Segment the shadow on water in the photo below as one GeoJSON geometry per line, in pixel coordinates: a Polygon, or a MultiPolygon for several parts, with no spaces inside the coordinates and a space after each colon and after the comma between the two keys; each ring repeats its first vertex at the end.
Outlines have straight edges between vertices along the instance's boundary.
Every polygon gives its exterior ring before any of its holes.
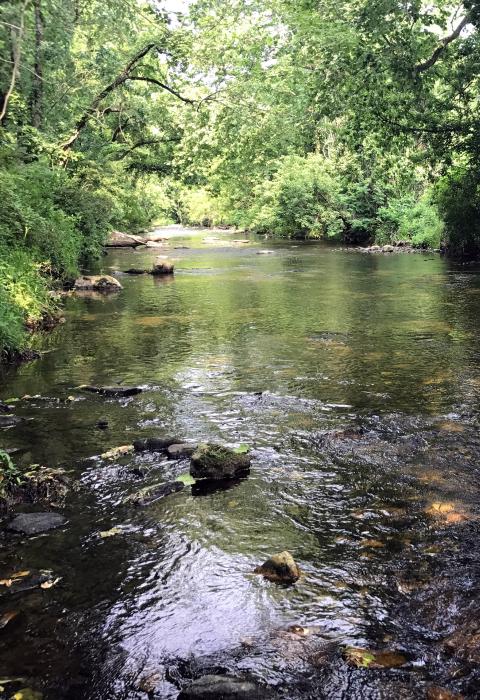
{"type": "MultiPolygon", "coordinates": [[[[3,677],[24,679],[7,685],[6,697],[25,685],[43,691],[45,699],[174,698],[193,680],[207,674],[248,676],[272,691],[274,697],[335,699],[448,698],[439,688],[473,699],[480,688],[479,406],[480,384],[478,305],[479,270],[451,267],[443,260],[422,255],[364,256],[315,245],[269,244],[270,255],[256,255],[262,244],[233,245],[225,233],[213,245],[187,236],[169,243],[178,273],[166,282],[146,276],[119,276],[125,289],[119,295],[67,299],[67,323],[38,341],[42,359],[3,376],[0,399],[19,398],[13,409],[20,422],[0,429],[1,448],[22,448],[15,456],[19,464],[63,465],[75,483],[62,510],[69,520],[64,528],[31,539],[1,531],[0,577],[7,582],[14,572],[50,570],[57,585],[25,591],[0,583],[0,627],[7,613],[19,614],[0,630],[3,677]],[[249,478],[211,488],[196,485],[142,507],[136,505],[135,494],[188,472],[188,460],[168,460],[158,453],[131,453],[111,460],[93,456],[143,437],[175,434],[189,441],[211,440],[253,446],[253,464],[249,478]],[[252,573],[270,554],[288,549],[302,568],[302,578],[293,586],[277,586],[252,573]],[[80,385],[141,385],[143,393],[126,399],[79,392],[80,385]],[[378,663],[347,651],[351,648],[392,653],[378,663]]],[[[105,272],[149,265],[156,251],[112,251],[103,261],[105,272]]]]}

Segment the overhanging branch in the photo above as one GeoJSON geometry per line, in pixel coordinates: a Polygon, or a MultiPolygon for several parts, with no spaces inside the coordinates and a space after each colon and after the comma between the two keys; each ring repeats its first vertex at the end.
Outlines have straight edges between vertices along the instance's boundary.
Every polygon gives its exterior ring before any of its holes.
{"type": "Polygon", "coordinates": [[[464,17],[451,34],[443,38],[440,43],[427,60],[416,65],[414,69],[416,73],[421,73],[429,69],[437,62],[448,46],[451,43],[459,37],[462,31],[469,22],[469,17],[468,16],[464,17]]]}

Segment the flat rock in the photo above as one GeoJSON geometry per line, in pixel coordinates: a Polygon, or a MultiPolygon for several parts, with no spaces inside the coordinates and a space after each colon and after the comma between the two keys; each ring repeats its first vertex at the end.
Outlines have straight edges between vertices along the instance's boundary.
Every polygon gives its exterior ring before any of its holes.
{"type": "Polygon", "coordinates": [[[268,580],[278,583],[294,583],[300,576],[300,570],[292,556],[287,550],[271,557],[261,566],[255,568],[254,573],[263,575],[268,580]]]}
{"type": "Polygon", "coordinates": [[[55,529],[64,525],[68,521],[65,517],[57,513],[51,512],[46,512],[42,513],[23,513],[18,515],[9,523],[8,528],[11,531],[27,535],[35,535],[55,529]]]}
{"type": "Polygon", "coordinates": [[[248,679],[242,678],[234,678],[226,676],[216,675],[206,675],[194,681],[190,686],[183,689],[178,696],[178,700],[260,700],[268,698],[272,698],[272,693],[267,689],[248,679]]]}
{"type": "Polygon", "coordinates": [[[133,442],[135,452],[142,452],[146,451],[153,452],[158,452],[165,451],[170,446],[176,444],[185,444],[177,437],[165,437],[163,438],[151,437],[149,438],[139,439],[133,442]]]}
{"type": "Polygon", "coordinates": [[[102,292],[119,291],[123,288],[119,281],[110,275],[94,275],[90,276],[84,276],[80,277],[75,281],[74,288],[75,291],[98,291],[102,292]]]}
{"type": "Polygon", "coordinates": [[[129,234],[124,233],[119,231],[112,231],[110,234],[105,247],[114,247],[118,248],[127,247],[136,247],[145,244],[145,239],[141,237],[129,234]]]}
{"type": "Polygon", "coordinates": [[[196,449],[196,445],[184,444],[172,444],[174,445],[169,445],[166,449],[167,456],[171,459],[179,459],[188,457],[192,456],[196,449]]]}
{"type": "Polygon", "coordinates": [[[199,445],[191,457],[190,475],[196,479],[232,479],[247,475],[250,468],[251,458],[248,454],[240,454],[226,447],[210,443],[199,445]]]}
{"type": "Polygon", "coordinates": [[[136,395],[142,393],[143,389],[139,387],[125,386],[110,386],[100,387],[89,385],[83,385],[79,387],[81,390],[106,396],[114,396],[127,397],[136,395]]]}

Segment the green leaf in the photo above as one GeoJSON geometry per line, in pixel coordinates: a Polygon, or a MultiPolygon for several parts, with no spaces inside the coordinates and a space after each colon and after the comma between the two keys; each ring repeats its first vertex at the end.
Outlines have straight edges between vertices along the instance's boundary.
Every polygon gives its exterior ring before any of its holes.
{"type": "Polygon", "coordinates": [[[186,473],[181,475],[176,478],[176,481],[180,482],[188,486],[194,485],[196,483],[196,479],[195,479],[188,473],[186,473]]]}
{"type": "Polygon", "coordinates": [[[251,448],[246,444],[242,443],[239,447],[236,448],[232,451],[235,452],[237,454],[245,454],[249,452],[251,448]]]}

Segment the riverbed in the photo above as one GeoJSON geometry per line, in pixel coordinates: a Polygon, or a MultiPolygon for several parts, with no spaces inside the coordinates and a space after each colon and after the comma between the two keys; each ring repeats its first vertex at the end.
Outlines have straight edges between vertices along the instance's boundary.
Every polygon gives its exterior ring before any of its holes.
{"type": "Polygon", "coordinates": [[[480,698],[480,554],[479,527],[480,268],[452,264],[435,254],[366,255],[321,244],[252,239],[240,244],[231,232],[168,230],[162,249],[112,250],[101,262],[101,270],[118,278],[124,289],[115,295],[89,294],[67,298],[64,325],[35,339],[42,358],[2,376],[0,400],[16,398],[14,413],[23,421],[0,431],[0,447],[20,449],[13,457],[24,466],[34,463],[67,469],[75,486],[58,510],[69,519],[65,527],[30,539],[3,532],[0,542],[0,578],[7,579],[14,571],[49,570],[58,582],[50,588],[13,594],[0,585],[0,613],[19,611],[17,619],[0,631],[2,677],[23,679],[5,691],[27,686],[43,693],[45,700],[173,699],[194,680],[209,674],[247,677],[279,698],[344,699],[445,698],[432,689],[445,688],[466,698],[480,698]],[[215,489],[188,488],[142,508],[130,500],[139,490],[188,472],[188,461],[169,460],[156,453],[129,454],[109,461],[98,456],[112,448],[131,444],[136,438],[174,434],[191,443],[210,441],[251,448],[253,459],[250,477],[215,489]],[[303,574],[295,585],[280,586],[252,573],[272,553],[290,550],[303,574]],[[139,385],[143,393],[125,398],[89,395],[77,388],[82,385],[139,385]],[[150,267],[158,254],[175,261],[175,276],[123,275],[128,268],[150,267]],[[352,663],[350,648],[393,652],[394,664],[352,663]]]}

